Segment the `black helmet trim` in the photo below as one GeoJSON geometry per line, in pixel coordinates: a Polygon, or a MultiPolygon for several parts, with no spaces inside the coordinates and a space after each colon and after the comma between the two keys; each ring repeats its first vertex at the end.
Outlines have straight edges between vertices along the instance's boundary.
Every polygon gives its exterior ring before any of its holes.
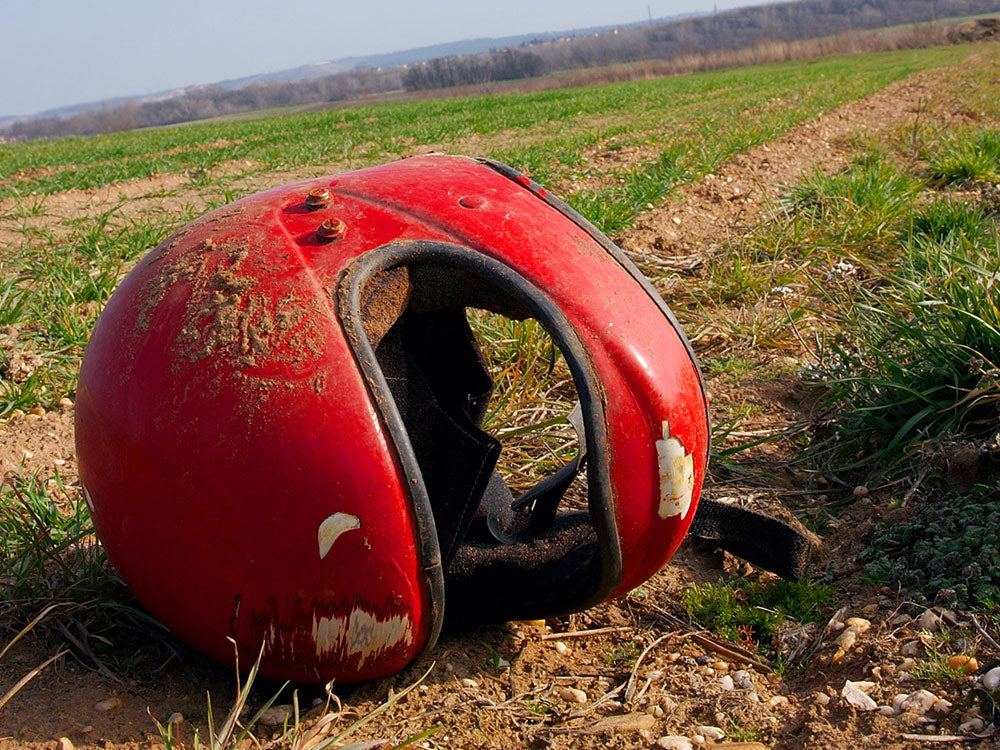
{"type": "MultiPolygon", "coordinates": [[[[335,304],[347,338],[388,431],[409,484],[419,535],[417,543],[430,593],[433,624],[427,648],[433,647],[445,619],[445,589],[474,597],[490,596],[486,588],[460,572],[446,582],[446,570],[456,550],[442,550],[431,496],[410,433],[376,350],[379,341],[401,317],[410,299],[394,310],[371,313],[371,300],[366,298],[368,284],[377,278],[391,285],[391,273],[417,270],[426,277],[437,269],[461,275],[462,284],[434,284],[434,295],[458,295],[444,305],[453,309],[468,306],[486,308],[512,318],[535,318],[547,330],[567,361],[583,411],[589,511],[562,515],[558,533],[563,533],[561,555],[574,550],[563,562],[549,561],[554,568],[553,585],[543,590],[545,576],[527,576],[514,586],[509,579],[495,589],[518,599],[495,605],[480,600],[471,607],[478,612],[466,618],[461,611],[449,612],[448,622],[526,618],[543,605],[550,616],[554,609],[569,612],[584,609],[608,598],[622,580],[622,561],[607,454],[603,391],[586,349],[558,306],[533,284],[506,265],[475,250],[450,243],[426,241],[403,241],[388,244],[362,255],[348,266],[338,283],[335,304]],[[581,532],[580,525],[588,525],[596,537],[589,547],[570,538],[581,532]],[[389,322],[371,322],[371,318],[387,317],[389,322]],[[538,587],[536,604],[529,589],[538,587]]],[[[531,556],[545,555],[526,541],[523,545],[505,548],[515,552],[491,563],[495,576],[527,571],[531,556]]],[[[467,559],[482,560],[489,548],[461,548],[467,559]]],[[[480,491],[484,481],[478,474],[469,481],[480,491]]],[[[491,452],[489,445],[473,445],[473,451],[491,452]]]]}

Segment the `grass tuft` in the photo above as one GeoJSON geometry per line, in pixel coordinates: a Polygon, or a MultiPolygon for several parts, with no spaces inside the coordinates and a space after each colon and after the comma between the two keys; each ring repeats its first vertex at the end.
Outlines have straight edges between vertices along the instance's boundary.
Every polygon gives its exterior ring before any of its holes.
{"type": "Polygon", "coordinates": [[[754,649],[770,658],[777,658],[779,627],[790,618],[803,623],[824,623],[832,609],[834,598],[832,590],[823,585],[807,581],[800,582],[776,581],[757,582],[744,579],[734,579],[721,583],[710,583],[685,589],[682,598],[683,606],[695,620],[711,631],[746,648],[754,649]]]}

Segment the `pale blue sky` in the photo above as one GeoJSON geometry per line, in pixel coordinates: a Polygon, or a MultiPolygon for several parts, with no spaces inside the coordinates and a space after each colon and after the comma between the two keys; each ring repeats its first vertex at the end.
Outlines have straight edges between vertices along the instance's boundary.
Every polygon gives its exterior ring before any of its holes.
{"type": "MultiPolygon", "coordinates": [[[[492,37],[638,21],[647,17],[647,0],[375,0],[348,2],[333,0],[43,0],[0,0],[0,28],[4,29],[0,46],[0,116],[31,113],[62,106],[120,96],[140,95],[193,84],[206,83],[346,57],[392,51],[476,37],[492,37]]],[[[653,17],[755,4],[763,0],[648,0],[653,17]]]]}

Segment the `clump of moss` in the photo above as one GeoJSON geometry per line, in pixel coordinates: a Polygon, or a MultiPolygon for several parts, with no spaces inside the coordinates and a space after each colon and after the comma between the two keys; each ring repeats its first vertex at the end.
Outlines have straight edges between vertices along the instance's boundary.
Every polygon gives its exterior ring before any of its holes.
{"type": "Polygon", "coordinates": [[[876,580],[903,586],[916,600],[965,609],[971,608],[990,611],[1000,607],[1000,483],[995,482],[990,485],[980,484],[967,493],[948,492],[902,524],[880,526],[870,535],[860,560],[868,574],[876,580]]]}
{"type": "Polygon", "coordinates": [[[811,582],[768,581],[764,582],[735,579],[731,581],[691,587],[682,596],[683,605],[695,620],[711,631],[729,640],[773,658],[778,655],[778,633],[781,625],[789,618],[805,623],[825,622],[833,607],[834,593],[829,587],[811,582]]]}

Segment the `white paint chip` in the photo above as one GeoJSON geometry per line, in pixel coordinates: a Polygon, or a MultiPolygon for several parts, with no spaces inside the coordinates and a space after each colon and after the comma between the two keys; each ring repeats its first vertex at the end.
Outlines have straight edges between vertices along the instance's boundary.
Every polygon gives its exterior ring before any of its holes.
{"type": "Polygon", "coordinates": [[[318,528],[318,543],[320,559],[324,559],[339,536],[347,531],[360,528],[360,520],[355,516],[347,513],[337,512],[324,519],[318,528]]]}
{"type": "Polygon", "coordinates": [[[670,436],[669,423],[663,420],[663,438],[656,441],[660,487],[660,501],[658,511],[661,520],[680,515],[682,520],[690,508],[694,487],[694,473],[693,458],[678,439],[670,436]]]}

